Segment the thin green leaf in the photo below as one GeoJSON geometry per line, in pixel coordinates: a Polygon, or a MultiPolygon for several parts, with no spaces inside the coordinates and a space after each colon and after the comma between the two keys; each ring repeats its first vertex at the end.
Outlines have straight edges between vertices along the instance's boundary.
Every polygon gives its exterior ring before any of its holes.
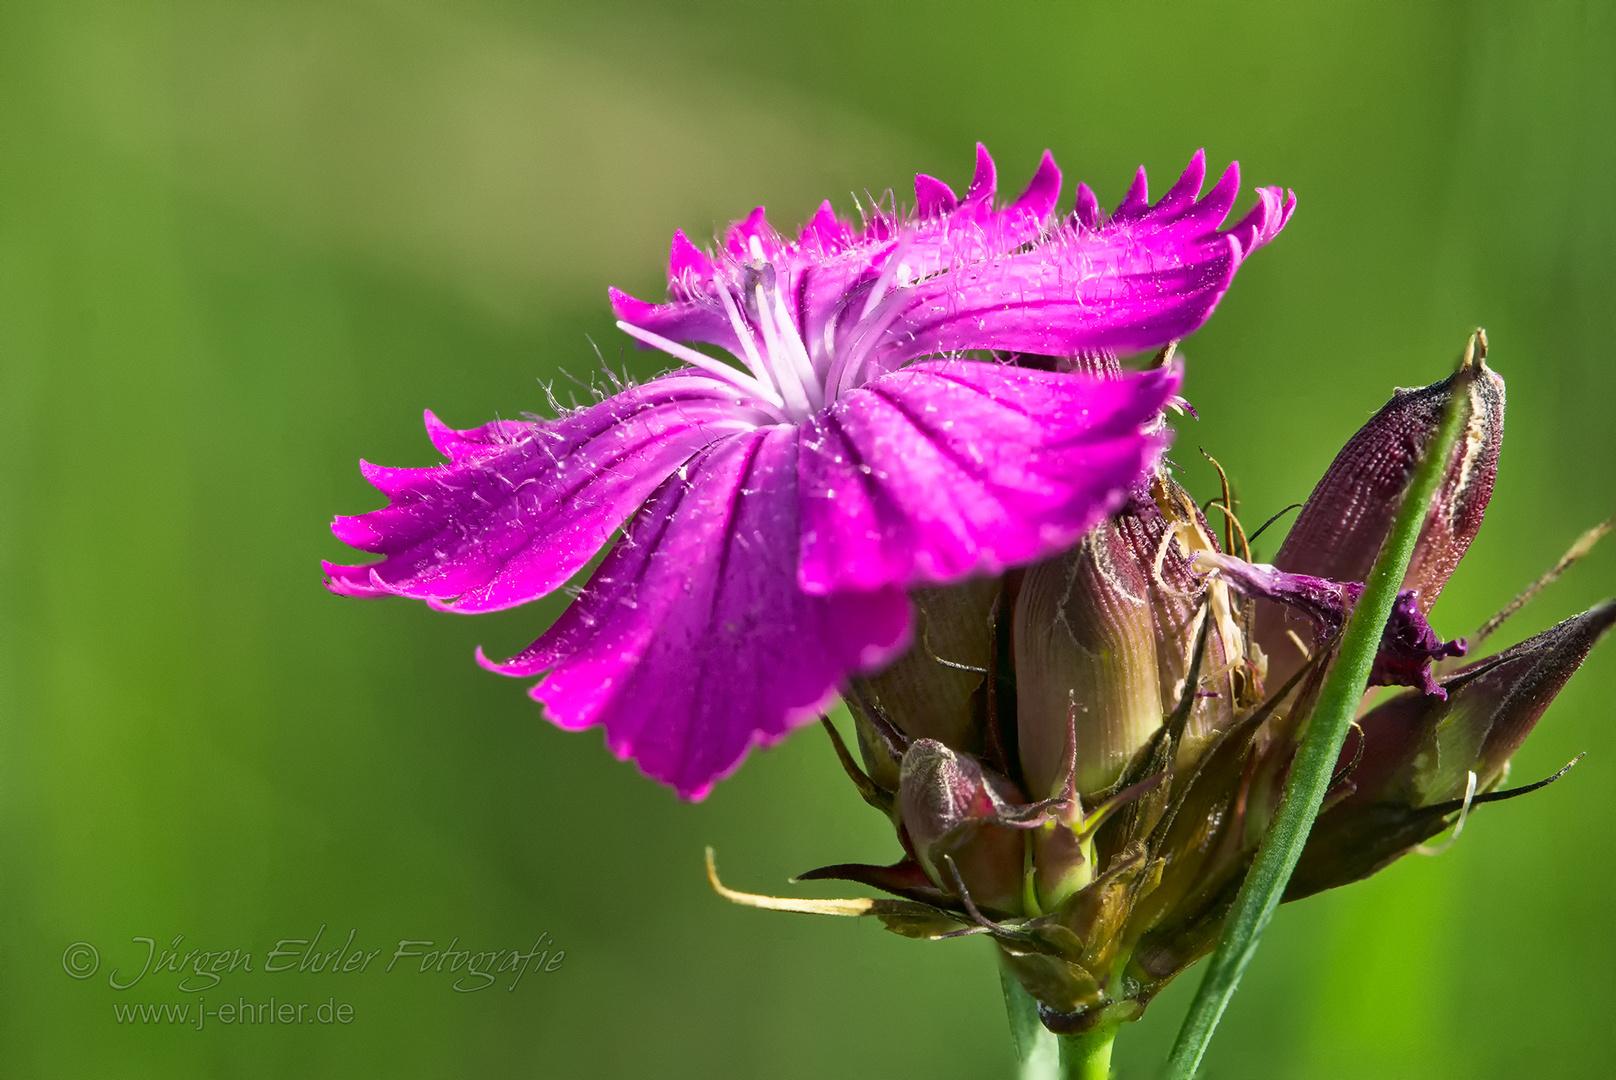
{"type": "Polygon", "coordinates": [[[1018,1080],[1060,1080],[1060,1048],[1057,1036],[1044,1027],[1038,1015],[1037,1003],[1012,974],[1001,966],[1000,972],[1017,1071],[1018,1080]]]}

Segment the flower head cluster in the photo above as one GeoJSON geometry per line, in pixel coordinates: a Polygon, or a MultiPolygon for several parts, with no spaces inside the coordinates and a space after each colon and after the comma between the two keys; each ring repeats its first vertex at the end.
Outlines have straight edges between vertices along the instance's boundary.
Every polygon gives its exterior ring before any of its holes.
{"type": "Polygon", "coordinates": [[[1291,900],[1365,877],[1464,819],[1473,807],[1536,788],[1499,791],[1510,757],[1615,618],[1610,601],[1494,656],[1456,667],[1464,642],[1442,642],[1424,619],[1480,527],[1497,471],[1504,421],[1504,381],[1484,363],[1485,339],[1478,336],[1459,371],[1439,384],[1398,394],[1348,442],[1302,509],[1272,565],[1253,564],[1233,520],[1222,544],[1199,507],[1161,466],[1132,489],[1124,504],[1069,551],[994,580],[919,593],[921,643],[885,672],[854,680],[849,693],[864,767],[836,743],[864,798],[892,818],[905,854],[894,866],[838,865],[802,876],[860,881],[903,898],[865,902],[896,931],[921,938],[990,933],[1053,1029],[1073,1033],[1134,1018],[1168,981],[1211,950],[1273,815],[1348,612],[1450,404],[1461,411],[1464,425],[1424,523],[1370,682],[1411,689],[1367,705],[1340,755],[1329,792],[1285,897],[1291,900]]]}
{"type": "Polygon", "coordinates": [[[1171,366],[1122,376],[1115,354],[1160,348],[1201,326],[1246,258],[1284,227],[1295,201],[1270,188],[1235,226],[1221,229],[1239,190],[1235,165],[1204,195],[1202,154],[1160,201],[1150,203],[1143,172],[1111,214],[1081,185],[1073,209],[1058,212],[1061,174],[1047,153],[1021,196],[999,204],[994,163],[979,146],[975,175],[963,198],[932,177],[916,177],[914,209],[870,212],[857,230],[824,205],[793,240],[774,231],[759,208],[705,252],[676,232],[668,267],[669,301],[652,305],[612,291],[621,330],[684,366],[552,420],[500,421],[458,432],[427,416],[428,435],[449,462],[430,468],[361,467],[390,505],[334,523],[337,537],[383,561],[325,568],[330,589],[351,596],[411,596],[444,610],[477,614],[521,604],[559,589],[611,545],[574,604],[535,644],[492,670],[542,678],[531,693],[562,728],[604,726],[609,747],[689,798],[700,798],[757,743],[771,741],[823,710],[851,675],[879,670],[911,645],[911,590],[997,573],[1063,552],[1108,515],[1158,460],[1166,441],[1159,419],[1179,384],[1171,366]]]}

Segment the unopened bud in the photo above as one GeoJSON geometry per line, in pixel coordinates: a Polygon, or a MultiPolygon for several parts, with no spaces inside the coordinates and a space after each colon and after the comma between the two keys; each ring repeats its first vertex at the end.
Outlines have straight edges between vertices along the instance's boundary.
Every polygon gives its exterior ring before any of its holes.
{"type": "Polygon", "coordinates": [[[1494,656],[1468,665],[1443,680],[1448,698],[1406,693],[1369,711],[1342,750],[1333,805],[1316,821],[1287,898],[1302,896],[1367,876],[1447,826],[1467,801],[1496,787],[1506,775],[1508,762],[1589,652],[1616,620],[1616,601],[1609,601],[1494,656]]]}
{"type": "Polygon", "coordinates": [[[949,894],[960,895],[961,884],[979,909],[1014,915],[1022,910],[1025,842],[1015,814],[1021,796],[1010,781],[989,771],[971,755],[957,753],[934,739],[920,739],[913,742],[903,757],[899,794],[901,821],[913,845],[915,856],[933,883],[949,894]]]}
{"type": "Polygon", "coordinates": [[[1028,788],[1034,798],[1050,798],[1065,786],[1066,745],[1075,730],[1077,791],[1086,794],[1104,790],[1118,779],[1126,765],[1164,721],[1147,567],[1142,567],[1114,519],[1096,527],[1067,555],[1029,569],[1016,602],[1013,633],[1017,687],[1017,724],[1021,765],[1028,788]]]}
{"type": "MultiPolygon", "coordinates": [[[[1362,582],[1367,578],[1422,457],[1436,436],[1454,395],[1462,395],[1467,416],[1400,587],[1414,593],[1421,614],[1428,613],[1478,530],[1494,486],[1503,432],[1505,395],[1503,379],[1474,355],[1452,377],[1422,389],[1400,390],[1341,450],[1308,499],[1273,562],[1279,570],[1342,582],[1362,582]]],[[[1270,659],[1270,682],[1277,684],[1290,676],[1307,658],[1286,631],[1296,634],[1309,651],[1319,643],[1309,626],[1287,620],[1284,608],[1261,603],[1257,623],[1257,640],[1270,659]]]]}
{"type": "MultiPolygon", "coordinates": [[[[1477,773],[1479,790],[1487,791],[1503,777],[1507,763],[1592,649],[1616,619],[1616,602],[1607,602],[1493,656],[1462,668],[1445,680],[1451,696],[1445,708],[1422,713],[1414,725],[1430,732],[1430,754],[1418,754],[1407,775],[1412,785],[1404,794],[1419,806],[1459,798],[1466,790],[1468,771],[1477,773]]],[[[1366,738],[1372,739],[1369,724],[1373,721],[1376,733],[1393,724],[1409,725],[1408,716],[1375,717],[1376,710],[1364,718],[1366,738]]],[[[1366,740],[1366,755],[1374,744],[1366,740]]]]}
{"type": "Polygon", "coordinates": [[[958,751],[975,754],[982,750],[982,732],[977,716],[977,696],[989,662],[992,611],[1002,586],[998,579],[975,579],[949,587],[917,589],[911,596],[916,612],[916,641],[896,663],[875,675],[854,679],[850,702],[866,767],[875,781],[890,791],[897,786],[900,751],[895,755],[888,743],[873,731],[866,710],[879,710],[882,717],[910,739],[932,738],[958,751]]]}

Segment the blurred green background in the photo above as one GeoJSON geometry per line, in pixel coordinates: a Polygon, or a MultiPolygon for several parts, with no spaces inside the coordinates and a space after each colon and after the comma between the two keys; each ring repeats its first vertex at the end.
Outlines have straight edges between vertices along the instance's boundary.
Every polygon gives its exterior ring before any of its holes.
{"type": "MultiPolygon", "coordinates": [[[[891,858],[889,827],[859,802],[814,730],[754,758],[701,805],[683,805],[583,736],[551,729],[515,683],[476,668],[473,646],[512,652],[549,623],[556,603],[475,619],[327,595],[317,560],[341,555],[327,521],[378,504],[355,463],[429,464],[422,407],[461,427],[544,407],[538,380],[588,375],[624,350],[603,300],[608,283],[654,298],[672,228],[703,236],[764,200],[782,225],[927,170],[963,189],[978,138],[991,147],[1012,195],[1045,148],[1113,205],[1141,162],[1163,192],[1196,148],[1299,193],[1300,212],[1185,350],[1200,421],[1182,424],[1177,459],[1202,498],[1213,490],[1199,444],[1228,466],[1253,521],[1306,494],[1335,449],[1393,388],[1442,377],[1474,324],[1486,325],[1510,394],[1508,438],[1490,521],[1436,613],[1445,634],[1467,633],[1616,505],[1610,318],[1616,310],[1616,15],[1610,4],[888,4],[367,2],[9,3],[0,12],[0,1069],[4,1077],[999,1076],[1010,1066],[997,980],[984,942],[915,943],[858,922],[742,911],[714,898],[699,869],[708,842],[737,887],[788,892],[787,875],[826,862],[891,858]],[[188,1028],[116,1023],[113,1003],[186,1001],[167,972],[119,994],[106,979],[182,934],[181,949],[251,949],[256,973],[227,975],[210,1000],[351,1003],[351,1024],[188,1028]],[[561,968],[477,993],[455,993],[447,976],[380,969],[401,938],[474,949],[526,947],[542,933],[567,954],[561,968]],[[267,949],[318,929],[384,954],[365,975],[261,972],[267,949]],[[77,941],[100,949],[94,978],[69,978],[62,951],[77,941]]],[[[1517,778],[1538,778],[1586,749],[1584,765],[1548,792],[1478,814],[1454,850],[1282,911],[1212,1047],[1208,1077],[1587,1077],[1606,1059],[1616,995],[1616,735],[1609,722],[1616,648],[1597,652],[1516,760],[1517,778]]],[[[1505,630],[1503,645],[1616,592],[1616,550],[1598,550],[1505,630]]],[[[1197,977],[1191,973],[1118,1042],[1119,1076],[1145,1078],[1165,1051],[1197,977]]]]}

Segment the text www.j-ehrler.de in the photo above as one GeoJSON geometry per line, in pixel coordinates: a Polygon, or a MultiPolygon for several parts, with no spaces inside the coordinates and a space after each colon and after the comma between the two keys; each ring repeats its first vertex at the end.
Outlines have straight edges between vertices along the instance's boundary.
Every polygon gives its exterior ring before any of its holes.
{"type": "Polygon", "coordinates": [[[248,1001],[244,998],[209,1008],[205,998],[181,1003],[150,1003],[122,1002],[112,1004],[117,1024],[175,1026],[202,1030],[211,1023],[223,1025],[350,1024],[354,1017],[354,1007],[349,1003],[338,1003],[332,998],[319,1002],[284,1002],[272,997],[266,1001],[248,1001]]]}

